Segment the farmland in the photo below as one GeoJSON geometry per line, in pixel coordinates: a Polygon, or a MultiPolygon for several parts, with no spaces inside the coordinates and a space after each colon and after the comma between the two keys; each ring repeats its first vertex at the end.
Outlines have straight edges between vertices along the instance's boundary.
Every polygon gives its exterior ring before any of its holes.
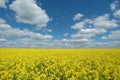
{"type": "Polygon", "coordinates": [[[0,51],[0,80],[119,80],[120,78],[120,49],[17,49],[1,48],[0,51]]]}

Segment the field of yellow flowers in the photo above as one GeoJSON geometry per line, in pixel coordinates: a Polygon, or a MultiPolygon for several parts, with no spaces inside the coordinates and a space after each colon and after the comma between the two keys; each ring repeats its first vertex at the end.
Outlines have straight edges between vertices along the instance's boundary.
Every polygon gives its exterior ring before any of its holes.
{"type": "Polygon", "coordinates": [[[0,80],[120,80],[120,49],[16,49],[1,48],[0,51],[0,80]]]}

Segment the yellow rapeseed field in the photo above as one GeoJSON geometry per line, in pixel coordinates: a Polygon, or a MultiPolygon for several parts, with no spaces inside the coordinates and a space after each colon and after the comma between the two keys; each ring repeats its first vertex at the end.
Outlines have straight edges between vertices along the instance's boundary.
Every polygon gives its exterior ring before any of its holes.
{"type": "Polygon", "coordinates": [[[1,48],[0,51],[0,80],[120,80],[120,49],[13,49],[1,48]]]}

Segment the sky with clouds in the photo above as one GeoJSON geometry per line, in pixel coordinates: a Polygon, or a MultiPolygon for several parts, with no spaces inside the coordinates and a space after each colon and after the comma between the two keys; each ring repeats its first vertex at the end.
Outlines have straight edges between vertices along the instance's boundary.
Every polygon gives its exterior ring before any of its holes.
{"type": "Polygon", "coordinates": [[[36,48],[120,48],[120,0],[69,0],[0,0],[0,47],[16,47],[31,48],[29,47],[36,48]]]}

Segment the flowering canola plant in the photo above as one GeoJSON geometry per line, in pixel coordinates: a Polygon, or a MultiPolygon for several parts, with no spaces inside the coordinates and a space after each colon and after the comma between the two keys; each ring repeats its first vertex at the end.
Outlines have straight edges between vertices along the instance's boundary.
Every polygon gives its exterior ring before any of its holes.
{"type": "Polygon", "coordinates": [[[120,78],[120,49],[16,49],[18,48],[14,49],[1,48],[0,51],[0,80],[119,80],[120,78]]]}

